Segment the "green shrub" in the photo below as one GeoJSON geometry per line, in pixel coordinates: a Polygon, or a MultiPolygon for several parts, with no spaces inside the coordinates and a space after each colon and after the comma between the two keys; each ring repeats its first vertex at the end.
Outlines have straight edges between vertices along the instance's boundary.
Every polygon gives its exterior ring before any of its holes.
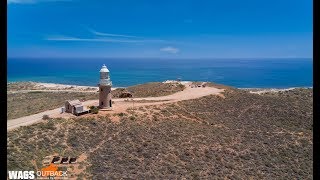
{"type": "Polygon", "coordinates": [[[117,115],[121,117],[122,117],[126,114],[122,112],[117,115]]]}
{"type": "Polygon", "coordinates": [[[95,106],[90,106],[91,113],[94,114],[98,114],[99,110],[99,108],[95,106]]]}
{"type": "Polygon", "coordinates": [[[42,119],[45,120],[46,120],[50,119],[49,115],[43,115],[42,119]]]}
{"type": "Polygon", "coordinates": [[[184,88],[185,90],[185,86],[183,84],[179,84],[178,87],[183,90],[184,88]]]}
{"type": "Polygon", "coordinates": [[[41,91],[31,91],[27,93],[34,93],[32,94],[40,93],[44,93],[41,91]]]}

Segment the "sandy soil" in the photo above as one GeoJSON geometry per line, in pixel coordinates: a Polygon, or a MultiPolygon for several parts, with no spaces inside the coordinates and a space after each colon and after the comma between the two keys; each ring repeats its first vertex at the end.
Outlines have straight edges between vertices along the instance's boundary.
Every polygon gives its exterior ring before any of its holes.
{"type": "MultiPolygon", "coordinates": [[[[221,95],[220,93],[224,91],[224,89],[219,89],[212,87],[205,87],[191,88],[191,83],[186,83],[186,89],[171,95],[159,97],[134,98],[124,99],[113,99],[114,103],[111,111],[99,111],[99,114],[112,114],[121,112],[125,112],[127,108],[134,107],[150,105],[158,105],[167,103],[171,103],[184,100],[194,99],[213,94],[216,95],[221,95]],[[138,100],[154,101],[158,102],[146,102],[140,103],[134,101],[140,101],[138,100]]],[[[51,117],[58,117],[69,118],[74,116],[66,112],[61,114],[61,108],[62,107],[36,114],[15,119],[7,121],[7,130],[11,130],[21,126],[25,126],[30,125],[34,123],[41,122],[43,115],[48,115],[51,117]]],[[[83,102],[84,107],[93,105],[96,106],[98,105],[98,100],[91,100],[83,102]]]]}

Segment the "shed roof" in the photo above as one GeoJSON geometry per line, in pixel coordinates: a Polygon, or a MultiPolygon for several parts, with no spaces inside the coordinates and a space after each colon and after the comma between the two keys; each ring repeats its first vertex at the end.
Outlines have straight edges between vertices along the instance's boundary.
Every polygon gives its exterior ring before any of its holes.
{"type": "Polygon", "coordinates": [[[67,101],[70,105],[74,106],[77,105],[81,105],[81,103],[77,98],[76,100],[68,101],[67,101]]]}

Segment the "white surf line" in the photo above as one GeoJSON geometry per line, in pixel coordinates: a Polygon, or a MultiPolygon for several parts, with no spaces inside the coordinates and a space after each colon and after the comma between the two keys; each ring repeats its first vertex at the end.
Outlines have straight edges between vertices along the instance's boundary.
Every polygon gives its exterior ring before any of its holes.
{"type": "Polygon", "coordinates": [[[289,88],[239,88],[237,89],[244,90],[249,90],[250,93],[257,94],[265,93],[270,92],[281,92],[288,91],[296,89],[309,89],[314,87],[291,87],[289,88]]]}

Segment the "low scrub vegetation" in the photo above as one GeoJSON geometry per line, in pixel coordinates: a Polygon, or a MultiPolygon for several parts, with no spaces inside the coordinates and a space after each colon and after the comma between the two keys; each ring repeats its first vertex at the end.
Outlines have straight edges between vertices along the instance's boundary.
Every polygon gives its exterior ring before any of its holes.
{"type": "Polygon", "coordinates": [[[98,114],[99,110],[99,108],[95,106],[90,106],[90,112],[93,114],[98,114]]]}
{"type": "Polygon", "coordinates": [[[281,95],[263,95],[251,94],[245,91],[229,89],[224,93],[225,99],[214,95],[192,100],[182,101],[177,103],[160,106],[150,106],[137,108],[132,114],[121,113],[114,115],[119,117],[120,121],[116,123],[112,122],[108,117],[99,116],[94,118],[54,119],[8,132],[7,161],[9,170],[35,170],[31,160],[35,160],[38,164],[43,157],[56,153],[62,155],[69,154],[73,156],[86,155],[88,164],[83,164],[81,177],[85,179],[312,179],[313,164],[312,135],[313,127],[312,90],[297,90],[288,93],[293,96],[281,95]]]}
{"type": "Polygon", "coordinates": [[[139,85],[131,86],[127,88],[119,88],[115,90],[112,91],[113,96],[115,97],[119,97],[119,96],[124,90],[125,89],[133,94],[133,97],[155,97],[168,95],[181,91],[185,89],[185,86],[181,84],[177,83],[168,83],[154,82],[150,82],[152,83],[143,84],[139,85]]]}
{"type": "Polygon", "coordinates": [[[46,120],[50,119],[49,115],[43,115],[42,119],[45,120],[46,120]]]}
{"type": "Polygon", "coordinates": [[[27,90],[32,90],[37,89],[36,87],[36,83],[32,82],[15,82],[13,83],[8,83],[7,86],[7,91],[12,91],[27,90]]]}

